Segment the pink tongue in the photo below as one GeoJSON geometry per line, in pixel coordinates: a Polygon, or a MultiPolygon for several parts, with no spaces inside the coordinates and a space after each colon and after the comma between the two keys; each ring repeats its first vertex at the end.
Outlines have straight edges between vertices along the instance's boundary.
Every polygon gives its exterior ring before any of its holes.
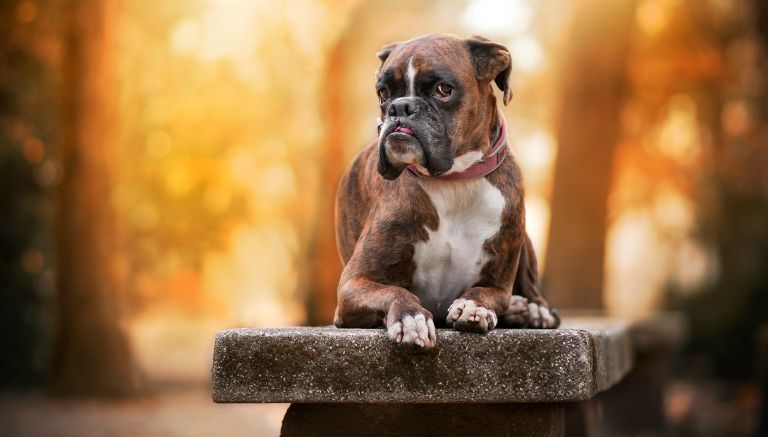
{"type": "Polygon", "coordinates": [[[396,128],[396,132],[402,132],[408,134],[413,134],[413,132],[410,128],[402,126],[400,126],[396,128]]]}

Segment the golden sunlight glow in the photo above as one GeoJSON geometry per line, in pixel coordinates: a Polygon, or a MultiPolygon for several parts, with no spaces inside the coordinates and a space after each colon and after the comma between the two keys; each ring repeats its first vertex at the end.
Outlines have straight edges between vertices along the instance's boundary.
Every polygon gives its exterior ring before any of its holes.
{"type": "Polygon", "coordinates": [[[537,130],[530,134],[516,140],[516,157],[519,161],[521,166],[525,169],[526,175],[535,172],[537,173],[548,170],[553,163],[556,156],[556,149],[555,140],[550,132],[542,130],[537,130]]]}
{"type": "Polygon", "coordinates": [[[152,204],[145,203],[141,203],[136,205],[131,216],[132,222],[139,230],[147,231],[156,227],[159,221],[159,214],[152,204]]]}
{"type": "Polygon", "coordinates": [[[696,105],[690,97],[683,95],[679,95],[672,98],[669,104],[666,118],[660,126],[655,143],[661,152],[684,164],[694,164],[698,158],[701,148],[700,138],[696,114],[696,105]]]}
{"type": "Polygon", "coordinates": [[[226,58],[237,60],[246,60],[253,56],[262,36],[262,23],[258,21],[258,16],[275,16],[264,10],[270,7],[274,2],[263,2],[224,0],[211,0],[209,8],[204,14],[201,20],[200,42],[197,53],[204,61],[214,61],[226,58]]]}
{"type": "Polygon", "coordinates": [[[176,25],[171,35],[172,47],[181,53],[189,54],[193,53],[203,60],[208,62],[226,58],[237,60],[244,60],[253,56],[262,36],[258,20],[260,9],[274,2],[259,2],[228,0],[209,0],[208,8],[198,20],[187,19],[180,22],[176,25]]]}
{"type": "Polygon", "coordinates": [[[193,177],[191,169],[187,166],[177,165],[173,165],[166,174],[165,181],[166,188],[170,194],[176,197],[182,197],[189,193],[194,185],[193,177]]]}
{"type": "Polygon", "coordinates": [[[211,186],[206,190],[203,200],[203,202],[207,210],[212,213],[217,214],[223,213],[230,205],[232,200],[232,193],[230,188],[223,183],[218,183],[211,186]]]}
{"type": "Polygon", "coordinates": [[[171,34],[171,47],[178,52],[182,54],[191,54],[199,47],[201,30],[197,21],[190,19],[185,19],[176,24],[171,34]]]}
{"type": "Polygon", "coordinates": [[[638,6],[636,14],[636,19],[639,29],[652,38],[662,32],[669,22],[669,7],[673,0],[644,0],[638,6]]]}
{"type": "Polygon", "coordinates": [[[155,158],[161,158],[167,155],[171,150],[173,146],[173,139],[168,132],[161,130],[154,130],[149,135],[146,142],[147,151],[155,158]]]}
{"type": "Polygon", "coordinates": [[[550,209],[549,202],[540,195],[528,193],[525,198],[526,216],[526,230],[532,242],[537,257],[539,270],[543,272],[546,258],[546,251],[550,218],[550,209]]]}
{"type": "Polygon", "coordinates": [[[694,223],[694,206],[691,200],[671,186],[662,185],[656,188],[653,202],[649,205],[629,209],[621,214],[608,228],[605,267],[605,294],[609,311],[615,315],[635,317],[645,315],[657,308],[663,290],[670,280],[682,287],[693,287],[704,283],[712,278],[714,260],[708,251],[689,238],[694,223]]]}
{"type": "Polygon", "coordinates": [[[296,235],[292,228],[281,222],[269,225],[243,225],[232,231],[227,250],[222,253],[211,254],[207,257],[203,271],[203,288],[213,295],[220,295],[228,304],[229,319],[242,326],[279,326],[287,324],[300,324],[305,317],[301,302],[294,298],[274,292],[278,290],[294,290],[297,284],[295,261],[296,235]]]}
{"type": "Polygon", "coordinates": [[[695,214],[694,210],[694,206],[691,200],[673,188],[661,185],[657,190],[653,205],[654,220],[660,228],[664,229],[666,233],[674,233],[674,235],[685,235],[694,225],[695,214]]]}
{"type": "Polygon", "coordinates": [[[715,251],[711,248],[707,247],[701,243],[690,238],[685,238],[678,246],[674,252],[674,267],[672,273],[671,280],[678,288],[682,294],[689,294],[710,283],[716,279],[719,275],[719,263],[715,251]]]}
{"type": "Polygon", "coordinates": [[[547,62],[547,58],[538,40],[530,35],[526,35],[513,39],[508,45],[513,61],[513,68],[522,70],[528,72],[533,72],[541,69],[545,67],[547,62]]]}
{"type": "Polygon", "coordinates": [[[607,308],[610,313],[618,316],[637,317],[647,314],[654,309],[664,281],[665,262],[662,244],[654,228],[652,216],[646,211],[638,209],[626,211],[609,227],[607,235],[604,288],[607,308]]]}
{"type": "Polygon", "coordinates": [[[484,35],[503,34],[517,34],[525,32],[530,26],[533,16],[533,12],[530,6],[523,0],[471,0],[460,18],[461,23],[468,33],[479,33],[484,35]]]}

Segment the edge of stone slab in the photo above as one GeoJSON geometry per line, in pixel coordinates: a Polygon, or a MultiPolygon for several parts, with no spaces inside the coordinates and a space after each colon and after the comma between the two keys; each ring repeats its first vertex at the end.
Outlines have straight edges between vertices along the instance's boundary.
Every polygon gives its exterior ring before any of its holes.
{"type": "MultiPolygon", "coordinates": [[[[497,397],[489,401],[479,400],[466,400],[448,397],[444,399],[436,398],[432,401],[424,397],[414,400],[405,399],[381,400],[398,398],[386,395],[387,389],[372,395],[371,403],[384,402],[485,402],[489,403],[508,402],[554,402],[586,400],[621,380],[631,368],[631,351],[626,324],[618,324],[614,321],[608,323],[603,319],[586,323],[582,320],[566,322],[564,327],[556,331],[525,330],[524,332],[538,336],[559,335],[573,335],[580,338],[589,361],[585,370],[591,373],[588,384],[577,389],[575,384],[570,388],[571,392],[558,398],[540,399],[524,399],[520,397],[501,398],[497,397]]],[[[360,337],[380,343],[387,343],[386,335],[383,329],[339,329],[331,327],[295,327],[291,328],[237,328],[217,332],[212,373],[212,395],[215,402],[226,403],[305,402],[366,402],[365,399],[351,397],[344,399],[337,396],[326,399],[309,396],[302,390],[281,396],[269,391],[261,393],[248,390],[246,386],[234,384],[225,376],[217,377],[217,372],[221,370],[220,356],[227,352],[220,349],[232,344],[231,337],[274,336],[283,337],[293,335],[333,337],[360,337]],[[239,388],[241,393],[234,394],[239,388]]],[[[438,336],[449,342],[451,337],[470,335],[450,330],[439,330],[438,336]]],[[[508,334],[522,330],[500,330],[493,332],[508,334]]],[[[407,355],[426,355],[399,350],[395,352],[407,355]]],[[[231,370],[224,371],[231,374],[231,370]]]]}
{"type": "Polygon", "coordinates": [[[608,389],[626,377],[634,365],[634,341],[631,328],[631,323],[622,319],[611,318],[578,317],[566,319],[560,329],[576,329],[587,333],[593,349],[594,375],[593,380],[595,384],[593,396],[608,389]]]}

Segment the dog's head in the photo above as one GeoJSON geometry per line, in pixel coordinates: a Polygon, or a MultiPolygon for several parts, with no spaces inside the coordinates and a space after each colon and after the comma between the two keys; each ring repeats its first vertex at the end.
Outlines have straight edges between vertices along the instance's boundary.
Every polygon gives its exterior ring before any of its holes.
{"type": "Polygon", "coordinates": [[[479,37],[464,39],[449,35],[425,35],[406,42],[393,44],[384,48],[378,55],[382,62],[376,73],[376,87],[380,102],[382,123],[379,134],[379,172],[384,178],[392,180],[398,177],[407,165],[414,164],[434,176],[444,174],[452,168],[455,158],[471,150],[485,151],[490,145],[489,132],[496,110],[495,98],[490,84],[494,81],[503,94],[504,105],[512,98],[508,82],[511,69],[511,56],[504,46],[479,37]]]}

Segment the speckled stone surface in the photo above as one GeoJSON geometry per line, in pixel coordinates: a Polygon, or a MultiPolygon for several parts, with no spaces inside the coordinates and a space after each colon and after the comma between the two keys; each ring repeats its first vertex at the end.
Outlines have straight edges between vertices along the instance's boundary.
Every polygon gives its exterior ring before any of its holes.
{"type": "Polygon", "coordinates": [[[438,346],[431,351],[418,353],[398,347],[387,338],[383,329],[294,328],[268,329],[235,329],[219,332],[216,339],[213,369],[213,399],[217,402],[377,402],[440,403],[455,402],[557,402],[585,400],[604,390],[622,378],[631,369],[631,344],[626,326],[620,322],[590,319],[565,321],[563,330],[495,330],[486,335],[463,333],[451,330],[438,330],[438,346]]]}

